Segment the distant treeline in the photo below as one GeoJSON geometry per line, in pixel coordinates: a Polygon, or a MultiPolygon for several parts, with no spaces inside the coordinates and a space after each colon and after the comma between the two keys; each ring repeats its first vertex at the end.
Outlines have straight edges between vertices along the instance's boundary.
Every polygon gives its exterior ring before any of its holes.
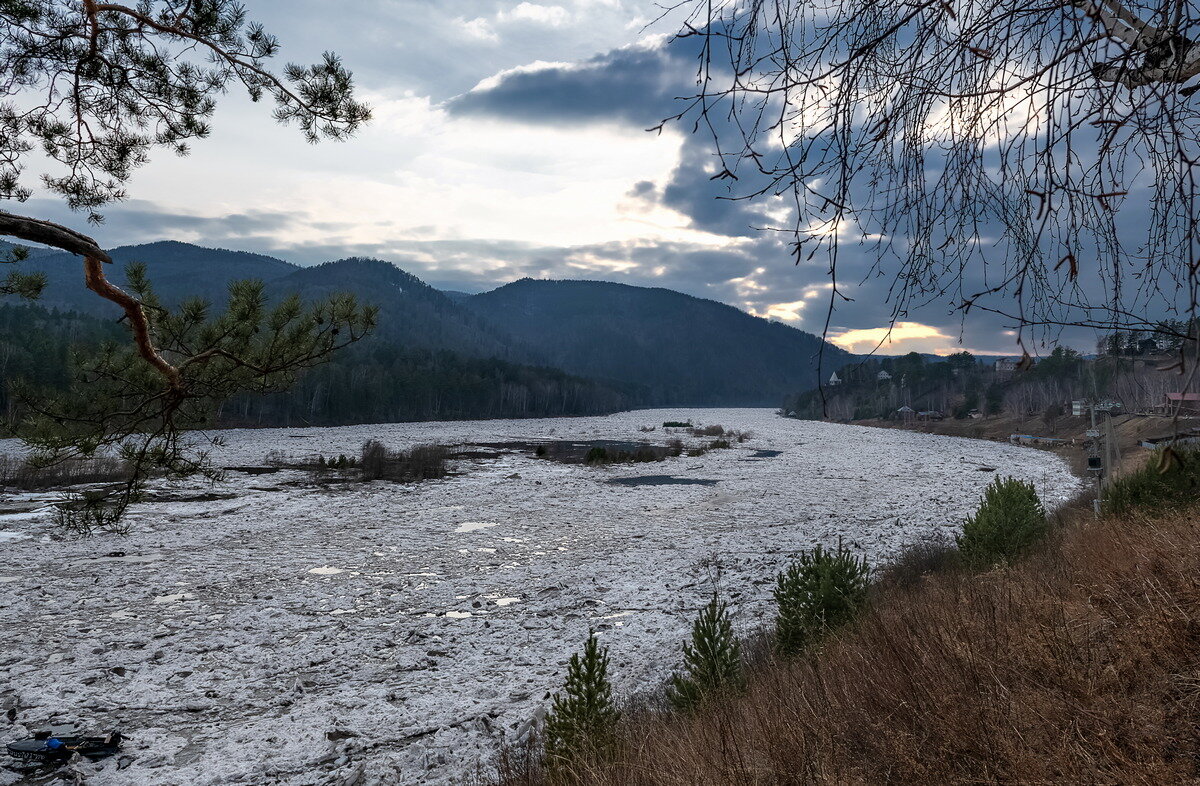
{"type": "MultiPolygon", "coordinates": [[[[786,397],[782,405],[783,413],[805,419],[857,420],[898,417],[902,408],[961,418],[972,414],[1059,417],[1074,399],[1108,399],[1120,403],[1128,411],[1151,411],[1163,408],[1167,392],[1183,392],[1187,377],[1160,369],[1180,347],[1178,343],[1161,348],[1136,335],[1131,342],[1125,335],[1101,343],[1119,353],[1090,359],[1067,347],[1056,347],[1047,357],[1021,364],[1008,359],[984,364],[966,351],[935,360],[913,353],[897,358],[869,359],[840,368],[834,383],[786,397]]],[[[1195,381],[1187,392],[1195,392],[1195,381]]]]}
{"type": "MultiPolygon", "coordinates": [[[[607,384],[572,376],[558,370],[523,365],[492,359],[469,358],[446,350],[405,350],[378,338],[371,338],[338,354],[332,362],[309,371],[287,392],[243,398],[226,403],[219,409],[217,426],[264,426],[335,425],[374,422],[580,415],[610,412],[636,405],[645,392],[628,386],[607,384]]],[[[72,380],[72,352],[94,348],[106,341],[128,341],[128,332],[117,321],[51,310],[33,304],[0,302],[0,413],[7,419],[19,415],[12,391],[18,383],[51,390],[63,389],[72,380]]]]}
{"type": "Polygon", "coordinates": [[[307,372],[289,391],[231,401],[221,408],[221,421],[227,425],[265,426],[328,425],[381,422],[561,416],[609,413],[637,404],[638,393],[569,375],[558,370],[520,365],[494,359],[467,358],[449,351],[407,350],[373,340],[369,345],[354,347],[339,354],[334,361],[307,372]]]}
{"type": "Polygon", "coordinates": [[[35,305],[14,302],[0,304],[0,415],[13,415],[12,386],[21,380],[33,386],[61,389],[71,381],[71,348],[80,344],[95,346],[105,342],[126,339],[129,333],[115,321],[53,311],[35,305]]]}

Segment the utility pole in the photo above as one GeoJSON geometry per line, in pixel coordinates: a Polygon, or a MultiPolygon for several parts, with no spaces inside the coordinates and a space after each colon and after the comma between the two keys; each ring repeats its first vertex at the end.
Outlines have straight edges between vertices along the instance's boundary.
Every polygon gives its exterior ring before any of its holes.
{"type": "Polygon", "coordinates": [[[1096,414],[1097,406],[1095,401],[1072,401],[1072,415],[1079,416],[1083,414],[1082,410],[1086,407],[1089,413],[1091,426],[1086,432],[1087,440],[1087,468],[1089,472],[1094,474],[1096,479],[1096,493],[1093,502],[1094,515],[1098,518],[1101,510],[1101,501],[1103,484],[1104,464],[1099,451],[1100,432],[1097,426],[1096,414]]]}

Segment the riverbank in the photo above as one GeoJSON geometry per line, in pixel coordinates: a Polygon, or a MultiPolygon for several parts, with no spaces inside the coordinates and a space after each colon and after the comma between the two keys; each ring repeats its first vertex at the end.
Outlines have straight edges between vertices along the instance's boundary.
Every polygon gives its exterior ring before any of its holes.
{"type": "MultiPolygon", "coordinates": [[[[1019,434],[1063,440],[1065,444],[1058,446],[1039,446],[1063,457],[1080,476],[1085,475],[1087,451],[1085,447],[1086,431],[1091,427],[1090,418],[1063,416],[1049,421],[1039,416],[995,416],[978,419],[952,419],[904,422],[899,420],[871,419],[852,421],[855,425],[961,437],[1007,443],[1011,435],[1019,434]]],[[[1166,416],[1138,415],[1119,415],[1113,417],[1113,430],[1117,437],[1120,461],[1116,470],[1119,474],[1132,466],[1139,466],[1152,451],[1140,445],[1144,440],[1170,435],[1177,426],[1184,428],[1200,426],[1200,418],[1176,420],[1166,416]]]]}
{"type": "MultiPolygon", "coordinates": [[[[579,783],[637,785],[759,783],[1195,783],[1198,755],[1196,631],[1200,625],[1200,523],[1194,510],[1152,517],[1134,514],[1087,525],[1074,520],[1045,548],[1015,568],[978,575],[948,573],[929,576],[914,589],[889,591],[857,625],[834,638],[814,658],[793,662],[770,661],[753,669],[744,696],[718,702],[690,716],[645,712],[634,715],[622,730],[620,754],[610,763],[582,771],[579,783]]],[[[518,769],[502,782],[510,786],[545,782],[518,769]]]]}
{"type": "Polygon", "coordinates": [[[53,494],[16,495],[0,511],[0,532],[9,561],[0,570],[0,630],[7,645],[0,657],[0,713],[12,711],[11,738],[48,726],[118,727],[129,736],[122,769],[109,760],[81,774],[89,784],[388,783],[449,784],[490,760],[502,741],[523,738],[563,678],[567,659],[594,628],[612,649],[619,691],[628,695],[659,684],[674,666],[696,611],[719,581],[743,629],[765,624],[774,574],[799,550],[841,541],[877,564],[893,557],[914,539],[952,532],[994,475],[1020,475],[1053,502],[1068,498],[1079,486],[1059,458],[1024,447],[780,418],[768,409],[668,410],[585,418],[431,423],[227,432],[214,460],[234,470],[213,487],[196,480],[155,483],[127,516],[133,534],[64,540],[53,525],[53,494]],[[356,456],[368,438],[395,450],[432,442],[455,445],[464,456],[445,478],[412,484],[321,479],[289,466],[304,456],[356,456]],[[620,440],[697,443],[701,437],[663,423],[687,421],[753,433],[743,442],[651,463],[588,466],[538,458],[532,442],[620,440]]]}
{"type": "MultiPolygon", "coordinates": [[[[1200,475],[1193,460],[1170,498],[1146,499],[1138,506],[1096,520],[1089,504],[1069,505],[1055,514],[1050,536],[1016,564],[979,573],[967,571],[942,550],[914,548],[875,590],[868,612],[803,658],[783,660],[758,647],[747,665],[746,689],[739,695],[721,697],[691,714],[668,712],[650,702],[629,706],[612,755],[602,762],[585,764],[575,771],[575,784],[652,786],[797,783],[1195,783],[1200,755],[1196,652],[1200,627],[1200,475]]],[[[498,779],[505,786],[548,784],[533,757],[514,749],[498,779]]],[[[1137,472],[1119,482],[1141,483],[1137,472]]]]}

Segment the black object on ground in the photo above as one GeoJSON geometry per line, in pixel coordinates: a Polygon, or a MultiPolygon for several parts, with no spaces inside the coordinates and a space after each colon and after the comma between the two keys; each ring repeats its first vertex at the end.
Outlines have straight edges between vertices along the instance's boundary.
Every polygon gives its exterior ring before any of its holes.
{"type": "Polygon", "coordinates": [[[280,471],[280,467],[248,466],[231,466],[222,468],[228,471],[233,471],[251,475],[273,474],[280,471]]]}
{"type": "Polygon", "coordinates": [[[631,486],[689,485],[697,485],[712,486],[719,482],[714,479],[684,478],[665,475],[648,475],[623,478],[617,478],[606,481],[611,484],[631,486]]]}
{"type": "Polygon", "coordinates": [[[98,759],[113,755],[119,751],[123,736],[116,730],[103,736],[56,736],[47,731],[37,733],[33,738],[21,740],[7,744],[7,751],[10,756],[28,762],[51,764],[67,762],[75,752],[90,759],[98,759]]]}

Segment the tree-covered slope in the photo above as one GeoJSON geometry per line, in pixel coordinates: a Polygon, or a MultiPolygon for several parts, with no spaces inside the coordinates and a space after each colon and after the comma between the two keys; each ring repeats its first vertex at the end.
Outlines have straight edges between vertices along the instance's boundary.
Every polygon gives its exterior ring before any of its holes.
{"type": "MultiPolygon", "coordinates": [[[[112,281],[125,284],[124,264],[143,262],[161,300],[169,307],[195,296],[223,305],[230,281],[261,279],[273,300],[295,292],[308,301],[347,291],[380,308],[378,330],[369,340],[300,383],[309,400],[303,408],[285,394],[252,412],[241,402],[239,416],[256,423],[278,418],[301,418],[324,423],[429,417],[472,417],[494,412],[509,414],[528,406],[533,414],[565,414],[651,404],[735,405],[777,405],[784,395],[816,384],[821,339],[793,328],[754,317],[729,306],[668,290],[589,281],[519,281],[480,295],[441,292],[389,262],[353,257],[306,268],[271,257],[170,241],[113,249],[112,281]],[[514,384],[527,390],[503,400],[491,398],[491,385],[514,384]],[[446,391],[476,390],[453,401],[446,391]],[[351,403],[354,396],[370,397],[370,403],[351,403]],[[511,404],[542,398],[542,404],[511,404]]],[[[41,306],[114,320],[118,309],[85,289],[77,256],[37,249],[15,269],[46,274],[48,282],[41,306]]],[[[845,364],[852,356],[824,344],[824,375],[845,364]]]]}
{"type": "MultiPolygon", "coordinates": [[[[106,272],[109,279],[118,286],[126,286],[125,266],[131,263],[144,263],[159,295],[166,304],[173,305],[188,297],[198,297],[218,303],[225,302],[229,281],[241,279],[253,279],[270,282],[298,270],[297,266],[269,256],[221,249],[211,249],[174,241],[164,241],[148,244],[120,247],[109,251],[114,262],[106,272]]],[[[47,286],[40,301],[44,306],[93,315],[118,317],[121,313],[118,307],[84,288],[81,258],[68,253],[37,249],[26,261],[11,266],[23,272],[46,274],[47,286]]],[[[12,247],[7,242],[1,251],[12,247]]]]}
{"type": "MultiPolygon", "coordinates": [[[[265,396],[243,396],[222,406],[217,426],[343,425],[356,423],[599,414],[627,408],[639,403],[642,393],[633,387],[620,388],[569,375],[557,370],[466,356],[452,351],[407,348],[378,334],[335,355],[331,362],[306,371],[290,390],[265,396]]],[[[93,352],[102,341],[128,341],[127,329],[114,320],[53,309],[0,297],[0,436],[4,435],[4,420],[20,414],[12,389],[20,381],[36,388],[60,391],[71,382],[73,351],[93,352]]]]}
{"type": "MultiPolygon", "coordinates": [[[[817,359],[823,343],[818,337],[787,326],[758,318],[726,305],[669,290],[593,281],[555,281],[524,279],[463,301],[478,314],[536,349],[538,361],[589,377],[644,384],[650,389],[651,403],[777,405],[783,394],[817,384],[817,359]]],[[[848,362],[853,356],[826,343],[821,364],[826,374],[848,362]]]]}

